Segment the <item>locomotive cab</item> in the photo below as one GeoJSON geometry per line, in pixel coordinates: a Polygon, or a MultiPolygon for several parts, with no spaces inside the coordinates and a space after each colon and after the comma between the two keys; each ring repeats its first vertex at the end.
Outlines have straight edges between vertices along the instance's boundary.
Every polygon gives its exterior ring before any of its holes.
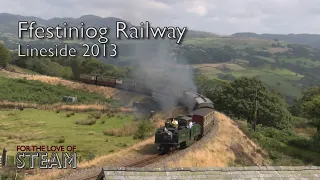
{"type": "Polygon", "coordinates": [[[164,128],[160,128],[158,129],[155,135],[155,144],[159,144],[157,148],[160,152],[169,153],[172,151],[181,147],[183,148],[188,146],[195,140],[197,140],[200,134],[200,125],[196,123],[191,128],[188,126],[190,121],[191,123],[192,121],[192,117],[188,116],[179,116],[175,118],[169,118],[166,123],[164,128]],[[174,119],[178,121],[178,125],[176,126],[170,123],[174,119]]]}

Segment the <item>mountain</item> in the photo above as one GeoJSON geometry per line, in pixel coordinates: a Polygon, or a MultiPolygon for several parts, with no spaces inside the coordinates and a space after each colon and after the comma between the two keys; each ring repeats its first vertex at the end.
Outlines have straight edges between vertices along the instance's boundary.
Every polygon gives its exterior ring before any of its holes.
{"type": "MultiPolygon", "coordinates": [[[[126,22],[128,27],[133,26],[131,23],[122,19],[114,17],[107,17],[103,18],[98,16],[92,15],[84,15],[78,18],[54,18],[46,20],[38,17],[26,16],[16,15],[5,13],[0,13],[0,33],[7,33],[12,34],[16,36],[18,32],[18,22],[21,21],[30,21],[28,22],[35,21],[38,26],[47,27],[49,26],[56,27],[57,25],[62,26],[65,21],[69,26],[73,26],[80,27],[80,23],[83,22],[85,25],[85,27],[97,27],[95,28],[104,27],[110,27],[111,31],[111,37],[115,37],[115,31],[112,30],[116,28],[116,22],[121,21],[126,22]]],[[[212,33],[200,31],[196,31],[188,30],[187,37],[208,37],[217,36],[212,33]]]]}
{"type": "Polygon", "coordinates": [[[247,32],[244,32],[240,33],[236,33],[231,35],[234,37],[246,37],[271,40],[277,39],[279,40],[289,42],[287,43],[298,44],[307,45],[316,48],[320,48],[320,35],[318,34],[259,34],[247,32]]]}
{"type": "Polygon", "coordinates": [[[38,17],[26,16],[15,15],[6,13],[0,13],[0,32],[3,33],[7,33],[16,35],[18,32],[18,22],[21,21],[27,21],[29,22],[34,21],[36,22],[38,26],[46,27],[50,26],[55,27],[58,25],[63,27],[63,23],[66,22],[70,28],[70,26],[80,27],[82,21],[85,25],[85,27],[97,27],[95,28],[104,27],[108,27],[111,29],[115,29],[117,21],[121,21],[126,22],[127,26],[132,26],[132,24],[131,23],[116,17],[109,17],[103,18],[98,16],[90,15],[86,15],[82,16],[79,18],[54,18],[46,20],[38,17]]]}

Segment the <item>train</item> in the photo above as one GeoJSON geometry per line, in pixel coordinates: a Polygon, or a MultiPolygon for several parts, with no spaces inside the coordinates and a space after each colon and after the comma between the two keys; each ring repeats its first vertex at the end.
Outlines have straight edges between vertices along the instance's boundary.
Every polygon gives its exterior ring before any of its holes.
{"type": "Polygon", "coordinates": [[[111,87],[127,91],[136,92],[150,96],[151,96],[154,101],[162,103],[175,104],[179,104],[184,106],[188,108],[190,112],[200,107],[212,107],[213,109],[213,104],[210,99],[207,98],[202,95],[196,93],[191,91],[185,91],[181,88],[177,88],[167,87],[167,84],[153,84],[149,82],[143,82],[136,80],[116,77],[96,75],[81,74],[79,80],[84,83],[89,84],[111,87]]]}
{"type": "Polygon", "coordinates": [[[162,103],[177,103],[182,105],[188,109],[188,114],[167,119],[166,125],[164,127],[158,128],[155,134],[155,143],[160,154],[161,153],[169,153],[177,149],[186,148],[203,137],[211,130],[215,123],[214,116],[215,111],[213,102],[208,98],[202,95],[192,91],[184,91],[184,90],[171,87],[166,87],[168,84],[155,84],[137,81],[137,80],[114,77],[82,74],[80,77],[80,81],[84,83],[111,87],[134,92],[142,93],[151,96],[153,100],[162,103]],[[179,124],[174,127],[169,121],[176,120],[179,124]],[[193,126],[190,126],[191,122],[193,126]]]}

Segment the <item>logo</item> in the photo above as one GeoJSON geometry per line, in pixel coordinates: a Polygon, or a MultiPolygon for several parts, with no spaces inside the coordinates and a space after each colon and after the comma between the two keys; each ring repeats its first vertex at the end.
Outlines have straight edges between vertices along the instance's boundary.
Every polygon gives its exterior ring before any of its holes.
{"type": "Polygon", "coordinates": [[[51,169],[55,167],[59,169],[66,169],[69,167],[75,169],[77,166],[77,153],[73,151],[77,148],[74,146],[66,146],[68,147],[62,146],[17,146],[17,150],[18,152],[16,155],[16,167],[19,169],[27,168],[33,169],[37,167],[41,169],[51,169]]]}

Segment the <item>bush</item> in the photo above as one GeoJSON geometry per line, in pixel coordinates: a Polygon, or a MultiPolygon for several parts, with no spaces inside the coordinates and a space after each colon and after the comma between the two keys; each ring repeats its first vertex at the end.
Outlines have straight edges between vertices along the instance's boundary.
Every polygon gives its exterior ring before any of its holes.
{"type": "Polygon", "coordinates": [[[64,143],[65,141],[65,137],[63,136],[59,136],[61,137],[57,138],[58,139],[54,141],[57,143],[64,143]]]}
{"type": "Polygon", "coordinates": [[[138,124],[138,128],[134,135],[134,139],[144,139],[151,135],[153,135],[154,129],[155,131],[155,126],[151,122],[144,120],[143,120],[138,124]]]}
{"type": "Polygon", "coordinates": [[[116,146],[121,147],[125,147],[129,146],[125,143],[119,143],[117,144],[116,145],[116,146]]]}
{"type": "Polygon", "coordinates": [[[99,119],[101,118],[102,114],[101,112],[97,112],[99,113],[94,113],[93,116],[94,118],[99,119]]]}
{"type": "Polygon", "coordinates": [[[56,113],[60,113],[60,110],[56,110],[56,113]]]}
{"type": "Polygon", "coordinates": [[[95,158],[95,154],[91,152],[90,151],[87,155],[87,160],[93,160],[95,158]]]}
{"type": "Polygon", "coordinates": [[[81,125],[92,125],[96,123],[96,119],[89,119],[85,120],[78,120],[74,123],[76,124],[81,125]]]}

